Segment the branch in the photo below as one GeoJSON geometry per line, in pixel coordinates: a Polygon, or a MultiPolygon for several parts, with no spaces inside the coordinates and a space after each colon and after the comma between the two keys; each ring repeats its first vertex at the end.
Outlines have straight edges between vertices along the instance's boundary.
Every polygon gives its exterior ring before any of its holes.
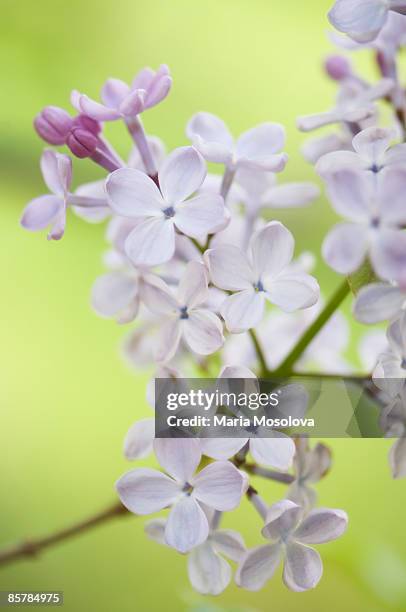
{"type": "Polygon", "coordinates": [[[250,329],[249,331],[255,350],[260,365],[261,371],[260,376],[265,378],[269,372],[268,369],[265,356],[263,351],[260,345],[258,338],[254,329],[250,329]]]}
{"type": "Polygon", "coordinates": [[[130,515],[130,513],[119,501],[102,511],[67,528],[55,532],[42,538],[32,539],[28,539],[7,549],[0,550],[0,565],[6,565],[15,561],[27,558],[34,558],[45,549],[50,547],[60,542],[85,532],[116,517],[130,515]]]}

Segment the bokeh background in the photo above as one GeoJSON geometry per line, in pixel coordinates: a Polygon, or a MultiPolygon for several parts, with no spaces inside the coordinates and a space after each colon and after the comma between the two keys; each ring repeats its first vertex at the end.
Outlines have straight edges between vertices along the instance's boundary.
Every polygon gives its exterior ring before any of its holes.
{"type": "MultiPolygon", "coordinates": [[[[32,118],[46,103],[69,107],[69,92],[73,87],[95,96],[107,76],[129,79],[143,66],[168,63],[175,79],[172,94],[163,104],[145,115],[146,130],[161,137],[170,148],[185,144],[184,125],[193,112],[205,110],[221,115],[236,134],[266,119],[285,123],[288,135],[287,151],[292,156],[284,177],[293,180],[315,180],[313,169],[300,157],[299,148],[304,139],[295,128],[295,116],[329,108],[335,88],[321,73],[322,58],[331,50],[326,35],[329,0],[160,0],[36,0],[1,0],[0,60],[2,80],[0,160],[1,185],[0,258],[2,265],[0,311],[0,404],[1,545],[52,531],[95,511],[115,500],[113,482],[128,467],[121,454],[123,436],[134,419],[150,413],[145,401],[145,385],[151,372],[133,372],[123,363],[118,350],[124,331],[113,322],[100,319],[89,308],[89,288],[102,269],[101,256],[105,244],[103,227],[88,225],[71,215],[65,237],[61,243],[47,243],[45,236],[26,233],[18,226],[20,212],[27,201],[45,191],[38,166],[42,145],[32,129],[32,118]]],[[[332,474],[318,486],[321,505],[346,508],[351,525],[345,538],[320,548],[326,570],[317,590],[301,594],[289,593],[277,575],[261,593],[252,594],[231,586],[220,598],[204,598],[194,593],[187,582],[185,558],[144,538],[142,518],[123,518],[45,552],[38,560],[19,562],[0,571],[0,590],[64,590],[66,611],[234,611],[296,610],[322,612],[328,609],[373,612],[406,609],[406,542],[405,531],[406,481],[391,481],[386,457],[387,441],[331,440],[335,462],[332,474]]],[[[299,250],[311,249],[319,254],[321,241],[334,216],[323,197],[312,208],[279,216],[295,233],[299,250]]],[[[249,545],[259,544],[260,521],[245,501],[224,523],[242,531],[249,545]]],[[[75,185],[102,175],[90,162],[75,163],[75,185]]],[[[316,271],[326,296],[340,280],[320,262],[316,271]]],[[[124,156],[131,144],[122,126],[114,125],[107,132],[124,156]]],[[[261,491],[273,502],[284,495],[280,484],[261,485],[261,491]]],[[[357,360],[356,342],[362,330],[353,322],[349,358],[357,360]]],[[[358,60],[370,76],[374,73],[367,56],[358,60]]]]}

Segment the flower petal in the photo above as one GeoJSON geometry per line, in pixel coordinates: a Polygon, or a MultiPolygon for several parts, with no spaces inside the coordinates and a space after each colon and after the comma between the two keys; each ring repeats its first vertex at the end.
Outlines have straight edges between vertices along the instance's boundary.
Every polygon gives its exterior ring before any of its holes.
{"type": "Polygon", "coordinates": [[[300,519],[302,512],[302,508],[290,500],[284,499],[272,505],[269,509],[267,513],[265,525],[262,530],[262,535],[267,538],[275,540],[279,540],[281,538],[285,538],[294,530],[300,519]]]}
{"type": "Polygon", "coordinates": [[[166,519],[159,518],[157,519],[153,519],[147,522],[144,527],[144,531],[149,538],[154,541],[162,545],[166,545],[165,538],[165,529],[167,521],[166,519]]]}
{"type": "Polygon", "coordinates": [[[234,465],[227,461],[217,461],[204,468],[197,474],[193,480],[193,495],[198,499],[208,506],[217,510],[224,511],[235,509],[240,503],[244,485],[244,480],[242,474],[234,465]]]}
{"type": "Polygon", "coordinates": [[[24,209],[20,222],[23,228],[32,231],[38,231],[44,229],[49,226],[64,209],[64,202],[60,197],[52,195],[45,195],[33,199],[24,209]]]}
{"type": "Polygon", "coordinates": [[[100,276],[95,282],[92,289],[92,305],[95,311],[100,315],[104,317],[114,317],[129,307],[130,304],[135,301],[138,293],[138,282],[133,276],[120,272],[112,272],[100,276]]]}
{"type": "Polygon", "coordinates": [[[230,582],[232,573],[230,565],[221,557],[214,550],[211,542],[206,542],[192,550],[188,557],[188,574],[192,587],[199,593],[211,595],[218,595],[223,592],[230,582]]]}
{"type": "Polygon", "coordinates": [[[182,438],[161,438],[154,441],[154,451],[159,462],[166,472],[179,482],[184,484],[190,481],[200,462],[201,456],[200,442],[196,439],[182,438]]]}
{"type": "Polygon", "coordinates": [[[290,231],[281,223],[276,221],[272,221],[259,231],[255,233],[251,241],[251,248],[253,259],[253,267],[256,281],[264,277],[271,278],[277,276],[292,260],[294,248],[294,238],[290,231]]]}
{"type": "Polygon", "coordinates": [[[207,310],[197,309],[189,313],[188,318],[182,321],[183,332],[184,338],[191,350],[198,354],[203,355],[211,354],[218,350],[224,343],[224,339],[221,321],[215,314],[207,310]]]}
{"type": "Polygon", "coordinates": [[[374,39],[385,23],[388,11],[388,3],[384,0],[336,0],[335,4],[328,14],[329,21],[338,30],[345,33],[358,42],[368,42],[374,39]]]}
{"type": "Polygon", "coordinates": [[[372,126],[363,130],[356,135],[352,141],[353,147],[358,154],[362,156],[365,160],[369,161],[373,164],[379,165],[394,136],[393,130],[376,126],[372,126]]]}
{"type": "Polygon", "coordinates": [[[220,195],[210,194],[202,194],[186,201],[176,207],[176,213],[174,219],[175,224],[180,231],[186,235],[195,238],[199,238],[207,234],[215,232],[223,228],[227,220],[227,214],[223,199],[220,195]]]}
{"type": "Polygon", "coordinates": [[[322,253],[325,260],[333,269],[342,274],[348,274],[353,272],[359,268],[363,261],[367,251],[367,234],[366,229],[362,226],[349,223],[343,223],[335,225],[327,235],[322,246],[322,253]]]}
{"type": "Polygon", "coordinates": [[[266,295],[270,302],[278,306],[286,312],[292,312],[296,310],[308,308],[314,305],[318,300],[320,292],[319,286],[315,278],[305,273],[298,273],[296,274],[284,274],[269,282],[265,285],[266,295]]]}
{"type": "Polygon", "coordinates": [[[382,229],[377,235],[371,246],[370,255],[372,265],[375,271],[381,278],[391,281],[395,280],[404,285],[406,278],[406,233],[401,230],[382,229]]]}
{"type": "Polygon", "coordinates": [[[378,198],[381,204],[380,214],[385,223],[398,226],[404,226],[406,223],[406,211],[404,197],[406,189],[406,168],[395,166],[391,166],[384,169],[379,173],[378,184],[378,198]]]}
{"type": "Polygon", "coordinates": [[[274,467],[281,470],[287,470],[291,466],[295,451],[295,445],[292,439],[286,436],[282,437],[276,435],[275,437],[263,438],[252,438],[250,441],[250,451],[254,459],[257,463],[274,467]]]}
{"type": "Polygon", "coordinates": [[[213,532],[211,536],[211,541],[214,549],[224,555],[228,558],[236,562],[240,561],[241,557],[245,554],[246,550],[243,538],[238,532],[230,530],[221,529],[213,532]]]}
{"type": "Polygon", "coordinates": [[[286,164],[287,158],[286,154],[274,155],[283,148],[285,141],[285,131],[282,125],[273,123],[263,123],[243,133],[239,138],[236,144],[237,163],[239,166],[278,172],[282,170],[286,164]]]}
{"type": "Polygon", "coordinates": [[[55,151],[47,149],[42,154],[40,163],[44,181],[51,192],[57,195],[63,196],[68,190],[70,186],[72,177],[72,161],[67,155],[56,153],[55,151]]]}
{"type": "Polygon", "coordinates": [[[142,288],[142,300],[151,312],[158,315],[177,315],[179,309],[179,305],[177,300],[172,293],[168,285],[159,277],[155,275],[149,274],[144,276],[142,288]]]}
{"type": "Polygon", "coordinates": [[[77,103],[81,112],[86,115],[98,121],[105,121],[116,120],[120,118],[120,113],[115,109],[110,108],[93,100],[86,95],[80,94],[77,98],[77,103]]]}
{"type": "Polygon", "coordinates": [[[402,437],[395,441],[391,448],[389,452],[389,461],[393,478],[397,479],[406,477],[406,438],[402,437]]]}
{"type": "Polygon", "coordinates": [[[369,221],[371,215],[370,204],[370,178],[367,173],[358,168],[351,169],[347,167],[335,171],[324,177],[327,182],[327,191],[333,207],[338,214],[355,222],[362,222],[369,221]]]}
{"type": "Polygon", "coordinates": [[[201,544],[207,539],[209,531],[208,521],[205,514],[197,501],[191,496],[184,496],[180,501],[173,506],[168,518],[165,530],[165,540],[168,545],[182,553],[186,553],[195,547],[201,544]]]}
{"type": "Polygon", "coordinates": [[[250,550],[244,555],[238,567],[235,579],[237,584],[241,587],[251,591],[259,591],[273,575],[280,562],[281,550],[279,544],[268,544],[257,547],[250,550]]]}
{"type": "Polygon", "coordinates": [[[117,110],[124,99],[129,93],[130,89],[127,83],[119,79],[113,78],[108,78],[104,84],[100,96],[102,101],[104,105],[112,109],[117,110]]]}
{"type": "Polygon", "coordinates": [[[202,263],[192,261],[187,265],[183,276],[180,281],[178,289],[178,295],[179,303],[190,308],[194,308],[196,305],[201,304],[208,298],[208,288],[207,275],[205,267],[202,263]]]}
{"type": "Polygon", "coordinates": [[[246,439],[234,438],[201,438],[201,443],[202,453],[207,456],[217,460],[226,460],[235,455],[242,447],[246,443],[246,439]]]}
{"type": "Polygon", "coordinates": [[[319,544],[335,540],[343,534],[347,528],[348,522],[348,515],[342,510],[323,508],[318,508],[311,511],[301,523],[294,533],[293,538],[299,542],[306,544],[319,544]]]}
{"type": "Polygon", "coordinates": [[[145,219],[134,228],[125,240],[125,251],[130,260],[136,265],[149,267],[165,263],[171,259],[175,250],[175,230],[172,221],[161,216],[145,219]]]}
{"type": "Polygon", "coordinates": [[[216,163],[228,163],[231,159],[234,145],[232,136],[224,122],[213,114],[202,112],[193,116],[187,125],[186,132],[187,136],[206,160],[216,163]]]}
{"type": "Polygon", "coordinates": [[[144,515],[156,512],[175,502],[180,492],[179,484],[172,479],[156,470],[148,468],[139,468],[130,471],[125,474],[116,482],[116,488],[121,501],[127,509],[136,514],[144,515]]]}
{"type": "Polygon", "coordinates": [[[320,195],[320,190],[317,185],[308,182],[296,183],[290,183],[274,186],[264,193],[262,200],[262,205],[277,208],[287,208],[304,206],[310,203],[320,195]]]}
{"type": "Polygon", "coordinates": [[[257,292],[252,288],[237,293],[226,298],[221,307],[220,312],[225,321],[227,329],[232,333],[241,333],[257,326],[263,318],[265,302],[264,292],[257,292]]]}
{"type": "Polygon", "coordinates": [[[109,201],[112,208],[117,214],[126,217],[161,216],[165,204],[157,187],[153,181],[144,173],[139,170],[132,168],[120,168],[109,175],[106,181],[106,190],[109,201]]]}
{"type": "Polygon", "coordinates": [[[124,442],[124,456],[129,460],[141,459],[147,457],[152,451],[152,447],[155,436],[155,423],[153,418],[146,418],[138,421],[132,425],[126,435],[124,442]]]}
{"type": "Polygon", "coordinates": [[[287,587],[292,591],[301,592],[315,587],[318,583],[322,575],[323,568],[321,559],[319,554],[315,549],[293,542],[288,544],[286,551],[286,558],[284,566],[283,579],[287,587]]]}
{"type": "Polygon", "coordinates": [[[188,146],[176,148],[165,160],[159,172],[159,178],[160,188],[165,201],[169,206],[183,201],[193,193],[198,190],[205,178],[206,174],[206,165],[202,157],[195,148],[188,146]]]}
{"type": "Polygon", "coordinates": [[[374,283],[361,288],[357,295],[353,310],[355,318],[359,321],[365,324],[372,324],[391,319],[397,315],[401,310],[406,301],[406,295],[402,293],[398,287],[385,283],[374,283]]]}
{"type": "Polygon", "coordinates": [[[177,318],[169,318],[166,322],[162,324],[158,341],[155,352],[155,358],[158,363],[166,363],[175,355],[178,348],[181,337],[182,330],[178,316],[177,318]]]}
{"type": "Polygon", "coordinates": [[[230,245],[225,245],[206,251],[204,258],[209,270],[212,281],[217,287],[225,290],[236,291],[251,288],[254,282],[254,275],[245,255],[241,250],[234,246],[230,245]]]}

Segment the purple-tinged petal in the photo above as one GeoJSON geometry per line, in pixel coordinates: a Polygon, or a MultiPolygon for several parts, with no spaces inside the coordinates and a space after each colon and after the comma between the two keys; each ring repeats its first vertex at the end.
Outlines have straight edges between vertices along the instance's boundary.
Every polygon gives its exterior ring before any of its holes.
{"type": "Polygon", "coordinates": [[[322,253],[325,260],[333,269],[342,274],[348,274],[356,271],[362,263],[366,255],[368,246],[367,237],[367,231],[365,227],[349,223],[342,223],[336,225],[327,235],[322,246],[322,253]]]}
{"type": "Polygon", "coordinates": [[[159,172],[159,179],[161,191],[164,199],[168,206],[172,206],[183,201],[200,188],[205,178],[206,174],[206,165],[202,157],[195,148],[188,146],[176,148],[165,160],[159,172]]]}
{"type": "Polygon", "coordinates": [[[251,453],[255,461],[260,464],[274,467],[281,470],[285,470],[290,469],[295,452],[295,444],[289,437],[282,437],[274,436],[276,437],[264,438],[252,438],[249,444],[251,453]]]}
{"type": "Polygon", "coordinates": [[[119,271],[105,274],[99,277],[95,282],[92,289],[92,305],[95,311],[100,315],[104,317],[115,317],[128,308],[130,304],[135,301],[138,293],[138,281],[132,276],[119,271]]]}
{"type": "Polygon", "coordinates": [[[235,579],[237,584],[243,588],[252,591],[259,591],[273,575],[279,564],[281,555],[281,549],[279,544],[268,544],[251,549],[244,555],[238,567],[235,579]]]}
{"type": "Polygon", "coordinates": [[[336,111],[331,111],[298,117],[297,122],[297,126],[300,131],[307,132],[312,131],[321,127],[332,124],[341,122],[342,116],[340,112],[336,111]]]}
{"type": "Polygon", "coordinates": [[[265,524],[262,530],[262,535],[266,538],[274,540],[285,539],[296,527],[300,519],[302,512],[302,508],[290,500],[284,499],[272,505],[269,509],[267,513],[265,524]]]}
{"type": "Polygon", "coordinates": [[[237,165],[248,167],[261,169],[271,171],[280,171],[285,165],[287,158],[286,154],[274,155],[283,148],[285,141],[285,131],[282,125],[270,123],[263,123],[243,133],[239,138],[236,144],[237,165]]]}
{"type": "Polygon", "coordinates": [[[363,222],[368,221],[371,215],[370,202],[371,181],[367,174],[359,169],[344,168],[335,171],[325,177],[327,181],[327,191],[332,204],[336,212],[340,215],[354,222],[363,222]]]}
{"type": "Polygon", "coordinates": [[[239,505],[243,491],[244,485],[244,480],[240,471],[231,463],[227,461],[216,461],[201,470],[193,479],[193,495],[199,500],[208,506],[217,510],[224,511],[233,510],[239,505]]]}
{"type": "Polygon", "coordinates": [[[179,495],[181,490],[178,483],[164,474],[156,470],[148,468],[140,468],[130,471],[123,475],[116,483],[116,488],[121,501],[127,509],[136,514],[144,515],[159,511],[175,502],[179,495]]]}
{"type": "Polygon", "coordinates": [[[152,452],[153,444],[155,437],[155,423],[153,418],[146,418],[138,421],[131,426],[125,437],[123,451],[126,459],[131,460],[142,459],[146,457],[152,452]]]}
{"type": "Polygon", "coordinates": [[[301,273],[295,274],[283,274],[271,281],[264,284],[266,295],[270,302],[276,305],[286,312],[292,312],[299,309],[303,309],[311,307],[318,301],[320,293],[320,288],[315,278],[307,274],[301,273]]]}
{"type": "Polygon", "coordinates": [[[202,438],[201,441],[202,453],[207,456],[217,460],[226,460],[235,455],[247,441],[246,439],[236,438],[202,438]]]}
{"type": "Polygon", "coordinates": [[[402,437],[395,441],[391,448],[389,452],[389,462],[393,478],[397,479],[406,477],[406,438],[402,437]]]}
{"type": "Polygon", "coordinates": [[[309,182],[304,182],[302,183],[289,183],[282,185],[276,185],[265,192],[262,198],[262,202],[263,206],[267,206],[275,208],[286,208],[306,206],[320,196],[320,190],[317,185],[309,182]]]}
{"type": "Polygon", "coordinates": [[[230,582],[232,574],[230,565],[220,556],[214,550],[211,542],[206,542],[201,545],[193,549],[188,557],[188,575],[192,586],[197,592],[208,595],[218,595],[224,591],[230,582]]]}
{"type": "Polygon", "coordinates": [[[338,31],[348,34],[351,38],[360,43],[372,41],[377,35],[386,22],[388,11],[388,3],[384,0],[336,0],[335,4],[328,14],[329,21],[338,31]]]}
{"type": "Polygon", "coordinates": [[[214,115],[209,113],[201,112],[193,116],[189,122],[186,129],[186,135],[206,160],[216,163],[226,163],[230,162],[233,154],[233,148],[234,144],[233,139],[227,127],[223,121],[214,115]]]}
{"type": "Polygon", "coordinates": [[[182,329],[180,323],[179,318],[171,318],[162,324],[158,344],[155,353],[155,358],[158,363],[165,363],[171,360],[174,356],[178,348],[182,333],[182,329]]]}
{"type": "Polygon", "coordinates": [[[236,291],[246,289],[251,289],[255,281],[253,273],[246,256],[241,250],[234,246],[230,245],[225,245],[206,251],[204,258],[209,270],[212,281],[217,287],[225,290],[236,291]]]}
{"type": "Polygon", "coordinates": [[[189,438],[161,438],[154,441],[154,451],[161,466],[165,471],[181,484],[190,483],[193,475],[199,465],[201,458],[200,440],[189,438]]]}
{"type": "Polygon", "coordinates": [[[144,527],[144,531],[149,538],[154,541],[162,545],[166,546],[165,537],[165,529],[167,521],[168,520],[160,518],[162,519],[153,519],[147,522],[144,527]]]}
{"type": "Polygon", "coordinates": [[[217,315],[207,310],[200,309],[196,309],[189,313],[188,318],[182,321],[183,335],[185,341],[192,351],[201,355],[208,355],[213,353],[220,349],[224,342],[223,330],[221,322],[217,315]]]}
{"type": "Polygon", "coordinates": [[[283,579],[286,586],[292,591],[301,592],[313,588],[317,585],[321,578],[323,570],[322,562],[319,554],[316,550],[298,543],[288,543],[286,551],[286,558],[284,566],[283,579]]]}
{"type": "Polygon", "coordinates": [[[227,222],[227,210],[225,207],[223,198],[219,195],[202,194],[177,205],[174,220],[175,224],[180,231],[186,235],[197,239],[210,233],[215,233],[224,227],[227,222]]]}
{"type": "Polygon", "coordinates": [[[189,308],[193,308],[198,305],[203,303],[208,298],[208,285],[206,268],[202,263],[193,261],[187,264],[185,271],[180,281],[178,288],[178,300],[180,304],[189,308]]]}
{"type": "Polygon", "coordinates": [[[26,207],[23,212],[20,222],[23,228],[32,231],[38,231],[47,228],[56,218],[64,208],[64,202],[60,197],[52,195],[44,195],[33,199],[26,207]]]}
{"type": "Polygon", "coordinates": [[[50,191],[56,195],[63,196],[69,189],[72,177],[72,163],[70,158],[66,155],[57,153],[51,150],[47,149],[42,154],[40,163],[43,176],[45,182],[50,191]]]}
{"type": "Polygon", "coordinates": [[[179,308],[178,300],[175,298],[167,284],[159,277],[154,275],[145,275],[142,290],[142,298],[145,304],[154,314],[161,315],[177,315],[179,308]]]}
{"type": "Polygon", "coordinates": [[[98,121],[107,121],[116,120],[121,117],[120,113],[116,110],[108,107],[93,100],[84,94],[80,94],[78,98],[76,96],[76,103],[79,107],[79,110],[86,115],[98,121]]]}
{"type": "Polygon", "coordinates": [[[205,514],[197,501],[191,496],[186,495],[177,503],[172,508],[168,518],[165,530],[165,540],[168,545],[182,553],[186,553],[207,540],[209,529],[208,522],[205,514]]]}
{"type": "Polygon", "coordinates": [[[323,508],[318,508],[311,511],[301,523],[294,533],[292,537],[297,541],[304,544],[319,544],[328,542],[337,539],[346,531],[348,523],[348,515],[342,510],[323,508]]]}
{"type": "Polygon", "coordinates": [[[381,203],[380,215],[385,224],[397,226],[406,226],[406,220],[405,194],[406,188],[406,168],[395,166],[385,168],[379,175],[378,184],[378,198],[381,203]]]}
{"type": "Polygon", "coordinates": [[[150,108],[156,105],[162,101],[168,94],[171,88],[172,84],[172,78],[167,74],[157,74],[158,78],[154,78],[147,91],[147,95],[145,101],[145,109],[150,108]]]}
{"type": "Polygon", "coordinates": [[[48,143],[54,145],[63,145],[70,129],[73,121],[70,115],[64,110],[58,107],[52,106],[47,106],[34,118],[34,126],[39,136],[48,143]]]}
{"type": "Polygon", "coordinates": [[[372,324],[391,319],[395,317],[401,310],[406,300],[406,294],[403,294],[398,287],[385,283],[374,283],[361,288],[357,295],[353,310],[355,318],[362,323],[367,324],[372,324]]]}
{"type": "Polygon", "coordinates": [[[227,329],[232,333],[241,333],[257,326],[262,319],[264,313],[265,301],[265,293],[255,291],[255,288],[250,288],[239,292],[226,298],[221,307],[220,312],[225,321],[227,329]]]}
{"type": "Polygon", "coordinates": [[[165,263],[171,259],[175,250],[175,231],[172,221],[161,216],[148,218],[134,228],[125,241],[125,251],[130,260],[136,265],[150,267],[165,263]]]}
{"type": "Polygon", "coordinates": [[[120,79],[110,78],[105,83],[101,91],[101,99],[104,105],[112,109],[117,110],[122,102],[128,94],[130,90],[129,86],[124,82],[120,79]]]}
{"type": "Polygon", "coordinates": [[[221,529],[215,531],[211,536],[211,541],[214,549],[228,558],[238,563],[246,551],[244,541],[240,533],[230,530],[221,529]]]}
{"type": "Polygon", "coordinates": [[[153,181],[144,173],[138,170],[130,168],[121,168],[110,174],[106,182],[106,190],[109,201],[112,208],[117,214],[126,217],[163,216],[162,209],[166,206],[158,189],[153,181]]]}
{"type": "Polygon", "coordinates": [[[253,267],[256,280],[275,277],[290,263],[293,257],[294,247],[294,239],[290,231],[281,223],[276,221],[272,221],[254,235],[251,241],[251,248],[253,259],[253,267]]]}
{"type": "Polygon", "coordinates": [[[372,126],[361,131],[355,136],[352,142],[354,150],[365,159],[378,164],[382,159],[390,144],[395,135],[393,129],[383,128],[376,126],[372,126]]]}
{"type": "Polygon", "coordinates": [[[381,229],[371,244],[370,255],[372,265],[375,271],[381,278],[391,281],[398,281],[402,286],[405,282],[406,258],[406,233],[401,230],[381,229]]]}

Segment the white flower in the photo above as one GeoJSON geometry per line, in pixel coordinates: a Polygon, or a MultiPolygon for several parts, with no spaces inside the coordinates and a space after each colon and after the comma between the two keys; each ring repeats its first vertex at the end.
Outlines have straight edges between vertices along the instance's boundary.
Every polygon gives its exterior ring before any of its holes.
{"type": "MultiPolygon", "coordinates": [[[[194,589],[200,593],[210,595],[218,595],[224,591],[231,581],[232,573],[231,567],[224,557],[236,562],[240,560],[246,549],[243,539],[239,533],[231,530],[213,528],[213,512],[202,505],[210,525],[210,530],[207,540],[202,544],[192,549],[188,555],[188,573],[190,582],[194,589]]],[[[146,524],[145,529],[146,534],[153,540],[165,546],[165,532],[167,520],[163,519],[153,519],[146,524]]]]}
{"type": "Polygon", "coordinates": [[[333,269],[342,274],[350,274],[358,269],[368,254],[375,272],[383,279],[396,280],[404,275],[404,268],[406,261],[406,233],[400,229],[406,224],[406,208],[404,204],[404,192],[406,188],[406,170],[396,166],[386,168],[377,174],[367,173],[358,169],[347,168],[326,174],[327,190],[332,204],[337,213],[345,217],[349,222],[338,224],[328,233],[322,248],[324,258],[333,269]]]}
{"type": "Polygon", "coordinates": [[[205,159],[211,162],[222,163],[232,170],[245,167],[265,171],[279,172],[283,170],[288,159],[286,153],[277,153],[283,148],[285,141],[285,132],[283,126],[275,123],[263,123],[243,133],[236,142],[225,124],[221,119],[210,113],[200,112],[193,116],[187,125],[186,134],[205,159]]]}
{"type": "Polygon", "coordinates": [[[355,318],[362,323],[368,324],[372,324],[396,318],[401,315],[402,311],[406,309],[406,291],[394,284],[386,283],[372,283],[372,284],[362,287],[358,293],[354,305],[353,310],[355,318]]]}
{"type": "Polygon", "coordinates": [[[362,169],[377,173],[390,165],[404,163],[406,162],[406,144],[399,144],[390,148],[390,143],[396,136],[396,131],[388,128],[370,127],[358,133],[353,139],[352,144],[354,151],[338,151],[330,153],[320,158],[316,166],[316,170],[322,177],[330,172],[347,167],[352,168],[358,167],[362,169]]]}
{"type": "Polygon", "coordinates": [[[262,318],[266,299],[288,312],[311,306],[317,301],[319,294],[319,287],[315,279],[307,274],[299,273],[295,274],[286,269],[292,261],[294,246],[293,236],[281,223],[273,221],[269,223],[252,237],[250,248],[252,257],[250,259],[236,247],[224,246],[208,250],[205,254],[205,260],[208,266],[213,283],[219,288],[233,292],[224,302],[221,308],[221,313],[226,323],[228,330],[234,333],[240,333],[258,325],[262,318]]]}
{"type": "Polygon", "coordinates": [[[328,18],[333,26],[340,31],[347,34],[356,41],[361,43],[373,40],[379,33],[385,24],[388,18],[388,13],[392,10],[401,13],[406,13],[406,4],[405,0],[336,0],[335,4],[328,14],[328,18]]]}
{"type": "Polygon", "coordinates": [[[181,339],[185,341],[191,350],[198,354],[205,355],[211,354],[220,348],[224,341],[221,321],[214,313],[202,306],[208,297],[208,284],[204,265],[198,262],[190,262],[187,266],[178,288],[176,297],[171,291],[167,284],[156,276],[148,276],[143,289],[143,299],[148,308],[155,314],[162,317],[162,327],[156,355],[157,362],[168,362],[175,354],[181,339]]]}
{"type": "MultiPolygon", "coordinates": [[[[248,443],[249,450],[254,460],[260,464],[269,465],[282,470],[287,470],[291,466],[295,451],[295,445],[291,438],[281,433],[272,434],[268,427],[257,427],[256,437],[244,437],[245,430],[243,428],[239,433],[239,437],[225,438],[201,438],[201,447],[204,454],[212,458],[221,460],[228,459],[234,455],[248,443]]],[[[304,411],[307,406],[307,394],[297,385],[289,385],[284,388],[284,401],[283,406],[289,415],[288,403],[295,409],[304,411]]],[[[252,380],[252,392],[258,392],[259,388],[258,381],[254,373],[247,368],[239,366],[225,366],[220,373],[218,381],[225,380],[231,378],[252,380]]],[[[221,430],[218,426],[216,433],[221,430]]],[[[247,396],[250,391],[246,390],[247,396]]]]}
{"type": "Polygon", "coordinates": [[[247,484],[245,476],[230,462],[213,462],[195,475],[195,471],[199,465],[201,458],[200,441],[193,439],[160,439],[155,441],[154,448],[159,463],[169,475],[150,468],[138,468],[127,473],[120,478],[116,485],[122,503],[132,512],[143,515],[153,513],[170,506],[171,508],[165,530],[165,542],[183,554],[207,540],[209,530],[207,518],[199,502],[201,502],[212,508],[222,511],[232,510],[238,506],[247,484]]]}
{"type": "Polygon", "coordinates": [[[389,462],[393,478],[397,479],[406,477],[406,387],[402,387],[399,392],[389,403],[383,410],[381,417],[380,424],[384,431],[386,437],[396,437],[397,439],[392,446],[389,452],[389,462]]]}
{"type": "Polygon", "coordinates": [[[151,178],[139,170],[127,168],[119,169],[109,175],[106,184],[106,189],[112,209],[120,216],[143,219],[128,236],[125,243],[125,249],[128,256],[135,265],[154,266],[170,260],[175,252],[175,228],[189,237],[196,238],[215,231],[223,224],[225,215],[224,201],[220,195],[202,195],[187,199],[192,194],[201,186],[206,175],[206,168],[203,158],[193,147],[181,147],[172,152],[164,162],[158,174],[160,190],[151,178]]]}
{"type": "Polygon", "coordinates": [[[345,511],[322,508],[313,510],[301,521],[302,509],[291,500],[283,500],[270,507],[262,533],[264,537],[272,541],[272,543],[257,547],[248,551],[243,557],[236,574],[236,581],[238,585],[249,590],[256,591],[262,588],[273,575],[283,555],[284,559],[283,579],[287,587],[293,591],[301,592],[315,587],[321,578],[323,569],[319,553],[306,544],[319,544],[331,541],[341,536],[346,529],[348,521],[345,511]]]}
{"type": "Polygon", "coordinates": [[[323,478],[330,468],[331,464],[331,453],[326,445],[319,443],[310,449],[307,438],[298,438],[296,445],[296,452],[293,463],[294,469],[295,479],[288,489],[285,497],[303,507],[306,511],[310,509],[315,505],[317,498],[317,494],[311,486],[323,478]]]}

